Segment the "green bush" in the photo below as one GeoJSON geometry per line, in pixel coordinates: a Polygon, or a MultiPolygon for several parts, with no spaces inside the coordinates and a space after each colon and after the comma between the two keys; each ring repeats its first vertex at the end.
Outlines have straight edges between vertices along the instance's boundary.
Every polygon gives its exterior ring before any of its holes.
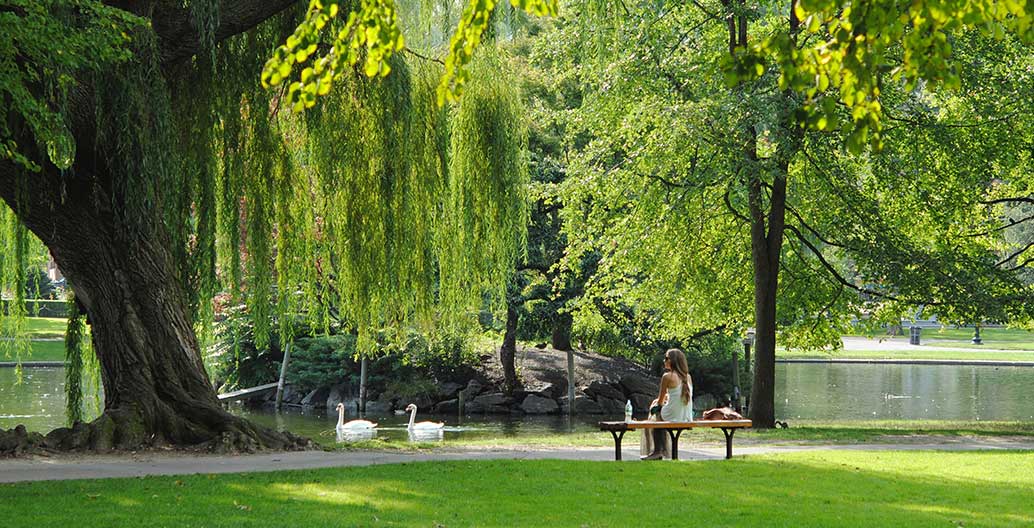
{"type": "Polygon", "coordinates": [[[732,355],[735,350],[739,354],[740,382],[740,391],[747,394],[751,381],[750,376],[744,373],[742,345],[739,339],[733,336],[713,334],[708,336],[690,341],[685,350],[690,371],[693,377],[695,392],[699,394],[707,393],[715,395],[721,400],[733,396],[733,370],[732,355]]]}
{"type": "Polygon", "coordinates": [[[301,338],[294,341],[288,371],[288,381],[304,390],[312,390],[316,388],[333,385],[344,381],[355,385],[359,384],[359,366],[356,360],[356,338],[353,334],[301,338]]]}
{"type": "MultiPolygon", "coordinates": [[[[68,315],[67,302],[63,300],[35,299],[26,299],[26,310],[28,315],[32,317],[45,317],[66,318],[68,315]]],[[[4,315],[9,315],[11,299],[3,299],[0,303],[0,309],[2,309],[4,315]]]]}
{"type": "MultiPolygon", "coordinates": [[[[469,378],[479,359],[467,339],[460,335],[446,334],[429,336],[412,331],[398,333],[385,332],[377,338],[381,349],[368,361],[368,382],[372,390],[389,392],[406,398],[433,391],[436,383],[469,378]]],[[[219,383],[234,387],[246,387],[269,383],[278,379],[280,366],[283,359],[283,348],[274,334],[268,348],[259,351],[254,345],[252,319],[244,306],[223,308],[215,328],[215,341],[207,358],[212,377],[219,383]]],[[[360,375],[356,335],[348,333],[312,336],[310,327],[298,320],[293,331],[300,336],[292,342],[292,353],[287,375],[288,382],[302,390],[308,390],[345,383],[357,388],[360,375]]]]}

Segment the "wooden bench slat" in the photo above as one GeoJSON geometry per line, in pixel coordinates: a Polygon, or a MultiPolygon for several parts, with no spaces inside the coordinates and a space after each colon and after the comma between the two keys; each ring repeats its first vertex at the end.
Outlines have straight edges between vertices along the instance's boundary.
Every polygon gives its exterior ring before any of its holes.
{"type": "Polygon", "coordinates": [[[726,437],[726,459],[732,458],[732,440],[736,429],[752,427],[752,421],[748,419],[739,420],[699,420],[688,422],[647,421],[621,421],[599,422],[599,426],[602,431],[608,431],[612,434],[615,444],[615,460],[621,460],[621,440],[626,432],[632,430],[662,430],[668,433],[671,440],[671,451],[672,459],[678,459],[678,441],[683,431],[696,428],[720,428],[726,437]]]}
{"type": "Polygon", "coordinates": [[[629,422],[621,421],[599,422],[599,427],[603,430],[629,430],[652,429],[682,429],[705,428],[741,428],[752,427],[752,421],[748,419],[740,420],[698,420],[690,422],[643,421],[633,421],[629,422]]]}

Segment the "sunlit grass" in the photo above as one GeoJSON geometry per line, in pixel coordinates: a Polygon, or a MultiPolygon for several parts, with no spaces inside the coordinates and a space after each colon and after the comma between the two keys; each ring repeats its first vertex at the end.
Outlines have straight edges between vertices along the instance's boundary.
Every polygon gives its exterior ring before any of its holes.
{"type": "MultiPolygon", "coordinates": [[[[21,357],[21,361],[65,361],[64,341],[32,341],[29,343],[30,349],[30,355],[21,357]]],[[[8,361],[13,362],[16,358],[11,355],[6,355],[0,351],[0,361],[8,361]]]]}
{"type": "MultiPolygon", "coordinates": [[[[67,319],[63,318],[33,317],[26,317],[23,333],[32,339],[63,338],[67,325],[67,319]]],[[[12,332],[12,325],[11,320],[5,318],[0,329],[0,335],[9,336],[12,332]]]]}
{"type": "MultiPolygon", "coordinates": [[[[1027,441],[1034,440],[1034,422],[1021,422],[908,420],[838,421],[790,420],[790,427],[764,430],[746,429],[737,430],[733,445],[782,444],[839,444],[927,442],[934,443],[968,438],[1019,437],[1027,441]]],[[[515,449],[612,448],[613,440],[609,433],[600,431],[586,431],[566,434],[547,433],[517,437],[471,438],[450,439],[443,442],[410,443],[405,441],[382,439],[350,443],[336,443],[331,435],[312,438],[329,450],[360,450],[423,451],[439,449],[515,449]]],[[[680,446],[720,447],[724,445],[724,437],[718,429],[697,429],[685,431],[681,436],[680,446]]],[[[628,432],[623,438],[622,444],[625,448],[639,446],[641,432],[628,432]]]]}
{"type": "Polygon", "coordinates": [[[1001,352],[985,351],[977,349],[931,350],[918,347],[905,350],[840,350],[832,352],[820,350],[795,351],[777,350],[777,358],[784,359],[890,359],[903,360],[912,359],[935,360],[973,360],[996,361],[1034,361],[1034,351],[1027,352],[1022,350],[1001,352]]]}
{"type": "Polygon", "coordinates": [[[940,330],[933,330],[922,336],[927,344],[934,346],[945,346],[971,349],[994,348],[1034,351],[1034,332],[1021,329],[1014,329],[994,328],[981,330],[982,345],[976,345],[971,342],[974,332],[972,328],[963,328],[957,329],[951,328],[940,330]]]}
{"type": "MultiPolygon", "coordinates": [[[[993,348],[1009,350],[1019,350],[1034,351],[1034,331],[1016,328],[985,328],[981,330],[982,345],[974,345],[971,341],[974,335],[974,328],[946,328],[924,328],[921,332],[921,345],[977,350],[984,348],[993,348]]],[[[908,331],[906,327],[902,336],[891,336],[880,334],[860,334],[855,337],[870,337],[876,340],[889,340],[908,343],[908,331]]]]}
{"type": "Polygon", "coordinates": [[[1030,490],[1034,488],[1034,454],[1027,452],[874,452],[814,451],[703,462],[598,462],[522,460],[432,462],[271,473],[32,483],[0,486],[0,516],[9,527],[125,526],[188,526],[233,527],[297,526],[488,526],[664,526],[678,518],[699,526],[967,526],[1029,526],[1034,524],[1034,509],[1030,505],[1030,490]]]}
{"type": "MultiPolygon", "coordinates": [[[[29,354],[21,357],[21,361],[63,361],[65,357],[63,340],[67,322],[64,318],[27,317],[20,336],[29,338],[29,354]]],[[[4,318],[0,332],[0,337],[11,339],[13,331],[12,320],[4,318]]],[[[10,347],[0,347],[0,362],[12,362],[16,360],[14,352],[10,347]]]]}

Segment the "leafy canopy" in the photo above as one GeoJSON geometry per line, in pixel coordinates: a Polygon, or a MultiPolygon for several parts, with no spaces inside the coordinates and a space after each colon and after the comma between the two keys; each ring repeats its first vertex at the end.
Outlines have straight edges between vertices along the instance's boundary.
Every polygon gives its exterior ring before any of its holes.
{"type": "MultiPolygon", "coordinates": [[[[404,40],[397,21],[397,11],[394,0],[362,0],[348,15],[343,27],[337,33],[328,52],[315,59],[312,66],[303,68],[298,79],[288,86],[288,102],[296,112],[314,106],[317,96],[329,94],[332,83],[346,74],[346,69],[362,61],[365,74],[370,77],[386,76],[391,70],[388,60],[394,52],[404,49],[404,40]]],[[[283,45],[279,46],[263,68],[261,80],[265,86],[275,86],[291,78],[293,68],[318,55],[320,34],[331,27],[329,23],[341,13],[341,2],[334,0],[312,0],[304,19],[283,45]]],[[[471,0],[464,10],[450,43],[445,61],[445,71],[437,90],[438,105],[448,101],[455,102],[470,76],[466,68],[473,59],[474,53],[490,23],[496,4],[495,0],[471,0]]],[[[511,0],[512,5],[534,15],[555,15],[558,11],[558,0],[511,0]]]]}
{"type": "Polygon", "coordinates": [[[955,89],[962,87],[960,65],[953,55],[955,39],[966,32],[977,31],[1000,41],[1010,35],[1025,43],[1034,43],[1034,14],[1026,0],[943,0],[854,2],[839,0],[803,0],[793,3],[793,15],[800,22],[803,35],[777,31],[739,51],[728,63],[729,82],[736,83],[739,79],[759,77],[770,63],[778,67],[780,89],[790,88],[806,97],[798,119],[816,130],[828,130],[842,126],[847,133],[847,146],[856,154],[865,146],[882,147],[884,116],[881,90],[886,82],[902,82],[908,91],[922,81],[936,87],[955,89]],[[838,114],[837,103],[845,105],[851,114],[846,121],[838,114]]]}
{"type": "Polygon", "coordinates": [[[9,160],[29,170],[39,171],[39,164],[26,155],[25,148],[33,147],[46,154],[50,162],[62,169],[69,168],[75,156],[75,144],[65,118],[67,95],[78,83],[78,76],[87,71],[98,71],[106,66],[128,60],[132,55],[126,44],[130,41],[129,32],[146,22],[122,10],[111,8],[96,0],[6,0],[0,10],[0,105],[13,119],[0,119],[0,160],[9,160]],[[28,127],[38,145],[19,145],[15,139],[15,128],[28,127]]]}

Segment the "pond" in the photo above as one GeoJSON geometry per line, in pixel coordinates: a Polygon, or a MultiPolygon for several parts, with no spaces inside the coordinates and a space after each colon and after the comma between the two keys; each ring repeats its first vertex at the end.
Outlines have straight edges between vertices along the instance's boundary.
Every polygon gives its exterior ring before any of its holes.
{"type": "Polygon", "coordinates": [[[1034,394],[1034,367],[1022,367],[955,365],[935,365],[804,363],[778,363],[776,367],[776,416],[780,419],[833,420],[894,420],[1027,421],[1034,420],[1034,407],[1029,403],[1034,394]]]}
{"type": "MultiPolygon", "coordinates": [[[[1029,402],[1034,395],[1034,367],[937,365],[800,364],[777,364],[776,413],[779,419],[830,420],[981,420],[1034,421],[1034,407],[1029,402]]],[[[30,430],[45,431],[64,425],[64,370],[59,368],[25,368],[22,384],[15,384],[15,369],[0,368],[0,429],[7,429],[23,422],[30,430]]],[[[416,419],[446,422],[445,439],[518,437],[593,431],[601,416],[574,417],[550,416],[434,416],[420,413],[416,419]]],[[[234,406],[231,410],[268,426],[323,440],[333,438],[336,413],[293,410],[280,414],[234,406]]],[[[408,414],[372,417],[379,423],[378,438],[406,439],[408,414]]]]}

